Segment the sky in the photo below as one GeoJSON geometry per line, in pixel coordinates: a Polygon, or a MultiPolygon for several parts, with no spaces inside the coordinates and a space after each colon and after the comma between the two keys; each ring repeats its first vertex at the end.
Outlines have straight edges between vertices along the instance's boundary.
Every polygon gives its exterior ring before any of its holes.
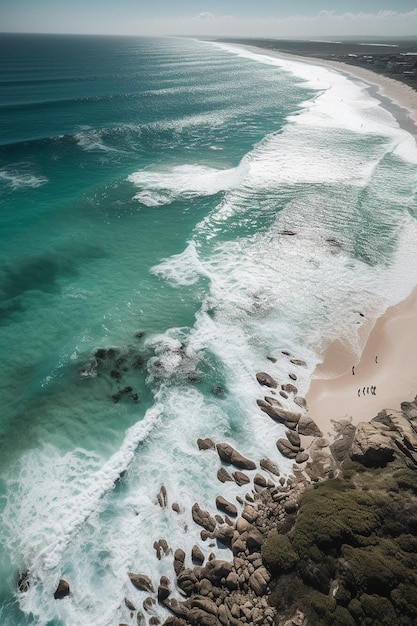
{"type": "Polygon", "coordinates": [[[149,35],[234,36],[291,38],[351,36],[417,36],[417,0],[291,0],[189,0],[0,0],[0,32],[22,32],[149,35]]]}

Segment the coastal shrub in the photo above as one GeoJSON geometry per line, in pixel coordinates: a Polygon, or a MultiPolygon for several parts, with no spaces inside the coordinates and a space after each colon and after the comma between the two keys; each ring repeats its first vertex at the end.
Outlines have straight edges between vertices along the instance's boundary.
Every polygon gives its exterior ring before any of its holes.
{"type": "Polygon", "coordinates": [[[336,600],[332,597],[318,592],[314,592],[311,597],[311,606],[315,614],[309,615],[309,622],[310,626],[357,626],[349,611],[345,607],[337,605],[336,600]]]}
{"type": "Polygon", "coordinates": [[[397,483],[400,489],[405,490],[409,490],[415,494],[417,494],[417,487],[416,472],[413,470],[404,468],[398,470],[393,473],[393,478],[397,483]]]}
{"type": "Polygon", "coordinates": [[[294,550],[288,536],[276,533],[271,533],[263,544],[261,551],[264,565],[268,568],[271,573],[277,574],[281,572],[286,572],[294,568],[300,558],[294,550]]]}
{"type": "Polygon", "coordinates": [[[355,621],[356,624],[362,624],[365,616],[361,603],[357,598],[353,598],[347,607],[349,612],[352,616],[355,621]]]}
{"type": "Polygon", "coordinates": [[[360,599],[362,609],[365,615],[365,618],[362,622],[362,624],[373,626],[373,625],[384,626],[395,626],[400,623],[392,605],[388,599],[377,595],[373,595],[363,594],[360,599]]]}
{"type": "Polygon", "coordinates": [[[364,548],[359,548],[347,545],[342,547],[342,556],[347,560],[347,566],[345,571],[346,581],[348,588],[371,593],[377,593],[382,596],[389,595],[390,591],[401,581],[407,579],[407,571],[401,560],[397,559],[395,553],[395,544],[386,540],[382,540],[378,545],[364,548]]]}
{"type": "Polygon", "coordinates": [[[275,574],[286,572],[272,582],[274,590],[270,600],[281,615],[292,608],[300,608],[306,615],[310,626],[417,626],[417,488],[416,471],[406,468],[397,470],[358,468],[358,464],[349,462],[344,464],[342,477],[327,480],[304,492],[301,497],[295,523],[286,534],[271,536],[271,551],[268,555],[275,568],[275,574]],[[330,590],[335,579],[338,585],[333,598],[330,590]],[[297,589],[297,593],[291,593],[290,589],[297,589]]]}
{"type": "Polygon", "coordinates": [[[385,512],[388,498],[378,493],[367,493],[354,489],[350,482],[339,479],[334,479],[319,485],[317,489],[307,491],[303,496],[300,503],[299,512],[293,532],[293,546],[299,555],[308,553],[311,545],[316,544],[325,552],[337,551],[342,543],[354,542],[357,535],[370,536],[380,525],[385,512]]]}
{"type": "Polygon", "coordinates": [[[351,593],[343,583],[339,582],[337,590],[335,594],[335,598],[338,604],[340,604],[346,607],[347,607],[352,598],[352,594],[351,593]]]}
{"type": "Polygon", "coordinates": [[[334,577],[335,569],[335,560],[330,557],[326,557],[323,555],[322,561],[316,562],[308,558],[303,558],[300,562],[297,568],[297,572],[301,577],[303,579],[304,583],[326,595],[329,591],[331,582],[334,577]]]}
{"type": "Polygon", "coordinates": [[[293,573],[280,575],[271,586],[272,587],[272,591],[268,599],[270,605],[276,607],[278,614],[282,616],[288,609],[291,613],[292,608],[298,608],[305,598],[308,605],[310,604],[309,597],[311,594],[311,589],[305,585],[299,577],[293,573]]]}
{"type": "Polygon", "coordinates": [[[336,601],[333,597],[329,597],[329,595],[325,594],[315,591],[311,597],[311,605],[314,610],[318,616],[323,618],[326,614],[333,611],[336,607],[336,601]]]}
{"type": "Polygon", "coordinates": [[[414,618],[414,622],[417,622],[417,597],[416,586],[408,583],[401,583],[398,587],[391,592],[391,601],[395,608],[400,614],[407,615],[414,618]]]}
{"type": "Polygon", "coordinates": [[[396,540],[398,547],[402,550],[408,553],[417,553],[417,536],[410,534],[401,534],[396,540]]]}

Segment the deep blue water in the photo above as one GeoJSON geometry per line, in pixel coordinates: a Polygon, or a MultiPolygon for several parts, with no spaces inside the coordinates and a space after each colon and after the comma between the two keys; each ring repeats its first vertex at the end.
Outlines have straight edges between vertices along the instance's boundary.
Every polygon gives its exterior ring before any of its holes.
{"type": "MultiPolygon", "coordinates": [[[[297,375],[300,396],[306,392],[326,341],[339,336],[354,353],[359,351],[358,322],[368,324],[389,305],[404,298],[417,283],[415,186],[417,155],[414,141],[362,86],[326,69],[259,57],[245,51],[194,40],[25,35],[2,35],[0,39],[0,328],[1,362],[0,459],[1,485],[0,622],[3,626],[136,624],[123,602],[126,596],[139,607],[144,597],[127,579],[128,570],[173,577],[171,557],[157,561],[152,542],[165,536],[173,550],[198,544],[204,552],[228,553],[224,547],[204,545],[189,513],[194,500],[215,513],[217,454],[198,452],[196,438],[225,439],[256,460],[270,455],[285,474],[291,470],[274,445],[282,430],[256,408],[260,391],[254,374],[263,369],[285,383],[292,367],[284,350],[308,363],[297,375]],[[164,483],[171,503],[181,503],[181,515],[160,508],[155,496],[164,483]],[[57,602],[52,595],[61,576],[71,582],[71,597],[57,602]],[[20,573],[29,572],[30,588],[25,594],[16,589],[20,573]]],[[[233,500],[240,488],[230,484],[221,492],[233,500]]]]}

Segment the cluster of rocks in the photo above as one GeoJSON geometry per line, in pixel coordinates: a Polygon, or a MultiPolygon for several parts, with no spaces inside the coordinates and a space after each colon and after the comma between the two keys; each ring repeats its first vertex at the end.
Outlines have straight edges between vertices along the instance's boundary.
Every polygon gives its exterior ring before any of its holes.
{"type": "MultiPolygon", "coordinates": [[[[266,372],[258,372],[256,376],[258,383],[262,386],[269,388],[274,396],[265,396],[257,401],[259,408],[274,421],[285,425],[288,429],[285,438],[280,438],[276,443],[279,452],[285,457],[293,460],[298,464],[304,464],[310,456],[301,445],[301,435],[312,437],[321,437],[322,433],[313,420],[305,414],[307,407],[305,399],[298,395],[298,390],[294,383],[297,379],[297,375],[291,371],[288,375],[292,382],[287,382],[279,386],[277,381],[266,372]],[[282,401],[275,397],[277,391],[286,402],[291,401],[302,411],[291,411],[283,407],[282,401]]],[[[299,359],[290,358],[290,363],[297,367],[306,367],[306,362],[299,359]]],[[[267,357],[270,361],[275,362],[274,357],[267,357]]],[[[287,351],[282,353],[287,356],[292,357],[287,351]]]]}
{"type": "Polygon", "coordinates": [[[356,427],[350,453],[351,458],[367,466],[382,465],[394,461],[396,457],[401,456],[407,466],[413,468],[417,466],[417,398],[412,402],[405,402],[401,404],[401,411],[383,410],[369,422],[362,422],[356,427]]]}
{"type": "MultiPolygon", "coordinates": [[[[370,422],[364,422],[355,427],[349,421],[333,423],[334,435],[331,441],[323,436],[319,428],[306,413],[305,401],[297,395],[296,374],[290,374],[292,382],[279,385],[267,372],[259,372],[256,377],[260,385],[269,389],[272,395],[256,401],[261,411],[287,428],[285,438],[278,439],[277,447],[281,454],[294,461],[292,476],[284,478],[273,460],[264,458],[257,462],[246,457],[226,442],[216,443],[209,438],[196,440],[199,451],[216,451],[220,464],[217,474],[220,483],[233,482],[240,487],[249,489],[243,497],[237,495],[235,504],[219,494],[215,501],[216,513],[205,510],[195,501],[190,515],[200,529],[201,542],[219,542],[230,549],[232,560],[221,560],[212,553],[207,557],[196,543],[190,553],[192,567],[186,567],[187,556],[182,548],[172,549],[163,537],[153,543],[158,560],[171,556],[175,580],[162,576],[157,585],[145,574],[130,572],[128,576],[133,587],[149,594],[138,608],[129,598],[125,598],[125,607],[138,625],[159,626],[250,626],[274,624],[281,626],[306,626],[305,616],[298,610],[289,621],[280,618],[268,603],[270,575],[262,563],[261,547],[270,532],[291,527],[297,514],[300,495],[312,484],[336,476],[342,461],[348,457],[368,466],[388,464],[399,457],[410,467],[417,467],[417,401],[401,404],[401,411],[382,411],[370,422]],[[294,402],[301,411],[287,411],[276,396],[277,392],[283,398],[294,402]],[[162,622],[158,608],[161,604],[171,614],[162,622]]],[[[61,578],[54,596],[58,600],[70,594],[68,583],[61,578]]],[[[169,505],[166,487],[162,484],[156,497],[161,508],[167,509],[169,505]]],[[[24,572],[19,581],[19,588],[22,593],[29,588],[29,576],[24,572]]],[[[170,507],[175,514],[183,513],[182,506],[174,501],[170,507]]],[[[305,362],[293,359],[293,366],[304,367],[305,362]]]]}
{"type": "MultiPolygon", "coordinates": [[[[382,465],[401,456],[401,462],[413,467],[417,466],[417,400],[411,403],[403,403],[400,411],[383,411],[370,422],[360,423],[356,428],[349,421],[334,423],[334,437],[332,441],[324,438],[313,422],[308,432],[308,459],[303,464],[295,463],[292,474],[288,479],[280,477],[278,467],[269,459],[262,459],[259,466],[271,476],[268,480],[260,473],[255,476],[252,492],[245,494],[245,499],[237,498],[243,509],[238,517],[236,505],[221,496],[216,497],[216,507],[225,517],[203,510],[196,502],[192,508],[193,521],[202,528],[200,535],[202,540],[215,539],[230,547],[233,558],[229,561],[219,560],[212,553],[204,565],[205,555],[196,544],[191,555],[194,568],[185,567],[186,555],[180,548],[174,551],[175,587],[187,599],[179,600],[171,597],[171,582],[163,576],[157,590],[144,603],[145,612],[157,602],[162,603],[172,614],[163,622],[163,626],[228,626],[270,624],[306,626],[307,620],[299,609],[291,619],[281,619],[267,603],[270,575],[262,563],[261,547],[268,534],[278,528],[290,527],[296,517],[300,495],[312,484],[337,475],[340,464],[347,456],[366,465],[382,465]]],[[[256,470],[256,464],[226,443],[215,444],[211,439],[199,439],[197,443],[200,450],[215,449],[222,462],[239,469],[231,473],[222,465],[217,475],[221,482],[232,480],[241,485],[250,484],[250,478],[243,470],[256,470]]],[[[300,452],[303,437],[298,430],[301,417],[287,432],[288,442],[300,452]]],[[[159,617],[152,616],[148,624],[160,624],[159,617]]]]}
{"type": "MultiPolygon", "coordinates": [[[[146,365],[146,360],[141,352],[133,346],[129,346],[123,349],[113,347],[107,348],[97,348],[88,363],[79,368],[79,377],[89,380],[97,378],[98,376],[106,378],[112,391],[111,396],[111,400],[115,403],[125,400],[135,403],[139,402],[139,395],[130,384],[125,384],[135,379],[131,376],[135,371],[145,369],[146,365]],[[126,378],[131,379],[126,382],[126,378]]],[[[135,335],[135,339],[141,339],[145,333],[139,332],[135,335]]]]}

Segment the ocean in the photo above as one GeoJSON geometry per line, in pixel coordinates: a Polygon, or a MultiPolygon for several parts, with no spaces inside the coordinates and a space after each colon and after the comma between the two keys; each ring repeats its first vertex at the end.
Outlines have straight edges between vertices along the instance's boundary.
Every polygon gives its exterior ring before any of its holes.
{"type": "MultiPolygon", "coordinates": [[[[101,626],[137,623],[123,599],[140,608],[147,594],[133,588],[127,572],[146,573],[156,585],[163,574],[174,580],[172,552],[158,560],[153,543],[164,538],[172,551],[183,547],[189,566],[194,543],[206,554],[229,558],[229,549],[213,540],[202,541],[190,513],[194,501],[215,515],[217,494],[234,501],[252,488],[218,481],[219,458],[214,450],[198,451],[198,437],[227,442],[258,463],[263,456],[274,460],[284,477],[291,472],[291,462],[281,457],[274,443],[286,430],[261,412],[255,401],[265,394],[256,379],[256,372],[267,372],[282,384],[296,381],[299,396],[304,396],[327,343],[338,338],[354,356],[359,354],[372,323],[387,307],[405,298],[417,283],[417,149],[414,140],[361,82],[324,67],[259,55],[233,46],[189,39],[29,35],[2,35],[0,42],[0,370],[0,625],[101,626]],[[71,596],[57,601],[53,594],[61,577],[70,583],[71,596]],[[165,487],[169,506],[161,508],[156,495],[165,487]],[[17,590],[21,576],[27,581],[27,591],[17,590]]],[[[145,616],[165,619],[167,612],[156,604],[145,616]]],[[[281,403],[291,411],[296,406],[292,395],[281,403]]]]}

